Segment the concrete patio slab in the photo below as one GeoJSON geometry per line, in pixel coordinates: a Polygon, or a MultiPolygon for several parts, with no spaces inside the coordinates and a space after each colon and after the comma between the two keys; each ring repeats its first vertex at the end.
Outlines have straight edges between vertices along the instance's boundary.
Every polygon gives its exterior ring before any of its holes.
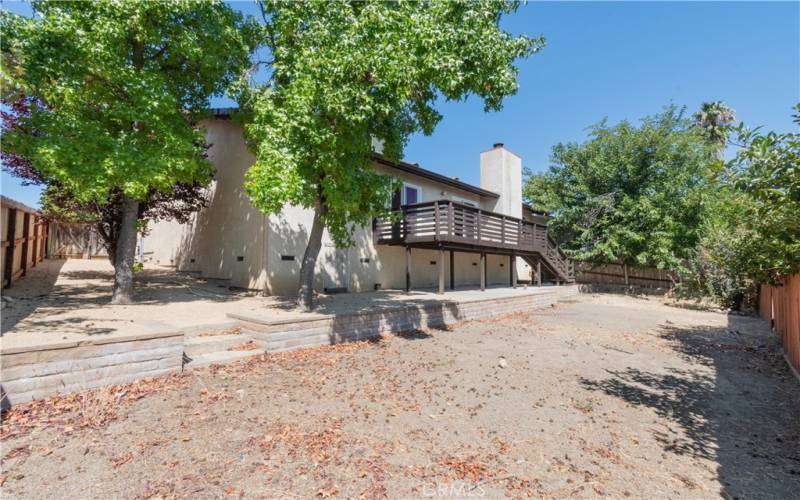
{"type": "Polygon", "coordinates": [[[28,276],[2,294],[12,300],[2,309],[1,351],[38,345],[65,345],[69,343],[94,343],[99,340],[122,340],[131,336],[159,334],[178,331],[193,334],[229,328],[235,325],[234,317],[267,318],[271,321],[291,323],[338,315],[395,308],[400,305],[417,306],[445,303],[455,303],[547,293],[560,287],[489,288],[485,291],[460,288],[440,296],[432,290],[415,290],[408,294],[398,290],[386,290],[368,293],[320,295],[315,299],[315,312],[303,314],[297,310],[293,300],[287,297],[264,297],[255,292],[231,289],[225,280],[204,279],[168,268],[152,266],[137,274],[135,285],[136,304],[127,305],[110,305],[110,295],[114,268],[105,260],[47,260],[30,272],[28,276]]]}

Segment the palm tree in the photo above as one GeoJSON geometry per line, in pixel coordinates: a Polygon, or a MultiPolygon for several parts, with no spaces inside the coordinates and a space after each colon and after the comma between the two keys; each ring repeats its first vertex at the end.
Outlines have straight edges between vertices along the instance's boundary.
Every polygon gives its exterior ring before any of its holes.
{"type": "Polygon", "coordinates": [[[729,127],[735,120],[735,110],[731,108],[721,101],[703,102],[700,111],[694,114],[696,126],[700,127],[704,132],[710,144],[715,145],[717,156],[721,161],[723,159],[725,146],[727,141],[729,127]]]}

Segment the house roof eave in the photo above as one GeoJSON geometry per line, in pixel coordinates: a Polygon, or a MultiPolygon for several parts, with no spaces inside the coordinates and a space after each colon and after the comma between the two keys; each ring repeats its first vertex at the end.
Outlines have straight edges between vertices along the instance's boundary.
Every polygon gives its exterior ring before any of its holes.
{"type": "Polygon", "coordinates": [[[499,198],[499,194],[446,176],[421,167],[417,165],[401,161],[397,162],[388,159],[377,153],[373,153],[373,161],[379,164],[407,173],[418,176],[468,192],[475,194],[482,197],[495,199],[499,198]]]}
{"type": "MultiPolygon", "coordinates": [[[[495,199],[499,198],[499,194],[432,171],[421,167],[417,165],[401,161],[397,162],[388,159],[378,153],[373,153],[372,160],[387,167],[424,178],[483,197],[495,199]]],[[[237,108],[228,108],[211,108],[209,109],[214,119],[230,119],[237,108]]]]}

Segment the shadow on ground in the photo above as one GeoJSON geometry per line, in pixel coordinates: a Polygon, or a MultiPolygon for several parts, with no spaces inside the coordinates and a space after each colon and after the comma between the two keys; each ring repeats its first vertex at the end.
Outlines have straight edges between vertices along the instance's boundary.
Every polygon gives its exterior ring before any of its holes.
{"type": "MultiPolygon", "coordinates": [[[[94,325],[97,320],[90,312],[110,304],[113,279],[112,267],[97,269],[69,269],[65,260],[47,259],[30,271],[26,277],[16,283],[2,294],[12,300],[3,307],[1,331],[2,336],[35,313],[43,317],[34,321],[38,330],[52,330],[79,331],[88,335],[111,334],[115,328],[94,325]],[[61,313],[84,309],[87,313],[71,317],[60,317],[61,313]]],[[[171,269],[148,269],[135,275],[134,290],[136,305],[171,304],[184,302],[203,301],[223,302],[240,297],[241,293],[231,290],[224,280],[201,279],[186,273],[178,273],[171,269]]],[[[114,319],[104,318],[103,321],[115,323],[114,319]]],[[[87,261],[83,262],[87,265],[97,265],[87,261]]]]}
{"type": "Polygon", "coordinates": [[[27,275],[19,281],[13,283],[10,288],[3,290],[3,295],[6,299],[11,298],[9,302],[4,304],[2,314],[1,335],[10,330],[20,321],[32,314],[40,304],[50,298],[61,270],[66,261],[60,260],[46,259],[33,268],[29,270],[27,275]]]}
{"type": "Polygon", "coordinates": [[[599,381],[583,379],[582,386],[622,399],[630,404],[649,408],[678,427],[682,432],[673,433],[652,430],[665,452],[716,461],[718,478],[723,487],[723,498],[796,498],[800,490],[800,385],[787,366],[775,337],[766,331],[766,323],[754,318],[729,315],[727,327],[676,328],[670,325],[662,325],[659,335],[668,341],[677,352],[701,368],[688,370],[676,369],[654,372],[631,368],[619,371],[607,371],[610,377],[599,381]]]}

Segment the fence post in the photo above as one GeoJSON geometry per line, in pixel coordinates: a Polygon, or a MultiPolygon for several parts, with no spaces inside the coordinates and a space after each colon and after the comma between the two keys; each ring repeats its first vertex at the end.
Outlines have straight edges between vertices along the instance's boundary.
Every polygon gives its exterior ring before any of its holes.
{"type": "Polygon", "coordinates": [[[6,248],[3,275],[5,288],[10,287],[13,279],[13,263],[14,259],[16,227],[17,209],[15,208],[9,208],[7,225],[6,248]]]}
{"type": "Polygon", "coordinates": [[[36,266],[38,262],[39,235],[40,225],[41,221],[37,222],[37,218],[35,215],[33,218],[33,236],[32,243],[33,241],[32,252],[32,267],[36,266]]]}
{"type": "Polygon", "coordinates": [[[30,213],[25,212],[23,216],[23,235],[21,254],[21,276],[25,276],[27,274],[28,264],[28,256],[30,248],[30,213]]]}

